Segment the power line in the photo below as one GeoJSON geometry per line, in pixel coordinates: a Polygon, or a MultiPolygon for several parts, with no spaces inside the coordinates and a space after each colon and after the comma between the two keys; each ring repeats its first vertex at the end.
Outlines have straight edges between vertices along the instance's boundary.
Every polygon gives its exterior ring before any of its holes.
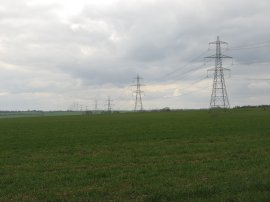
{"type": "Polygon", "coordinates": [[[202,77],[204,78],[200,78],[199,80],[196,80],[188,85],[188,86],[184,88],[180,88],[177,90],[183,90],[184,91],[190,88],[196,84],[208,78],[209,77],[202,77]]]}
{"type": "MultiPolygon", "coordinates": [[[[158,80],[166,78],[172,76],[170,75],[175,75],[175,73],[176,73],[186,68],[186,67],[192,65],[190,64],[203,56],[203,55],[209,51],[210,50],[205,50],[207,51],[204,51],[197,56],[193,58],[188,62],[180,68],[177,68],[177,69],[166,74],[156,79],[158,80]]],[[[186,74],[185,72],[184,74],[186,74]]]]}
{"type": "MultiPolygon", "coordinates": [[[[236,46],[229,48],[228,48],[224,51],[237,50],[248,49],[252,49],[261,48],[270,47],[270,42],[261,42],[263,43],[250,44],[248,45],[236,46]]],[[[199,55],[195,57],[190,61],[184,65],[183,65],[181,69],[178,69],[169,73],[168,73],[161,77],[159,78],[165,78],[171,75],[175,75],[175,73],[176,73],[188,66],[192,64],[191,63],[195,61],[207,52],[209,51],[209,49],[203,52],[199,55]]],[[[194,70],[200,69],[198,68],[194,68],[182,73],[185,74],[186,74],[194,70]]],[[[200,67],[199,65],[198,67],[200,67]]]]}
{"type": "MultiPolygon", "coordinates": [[[[182,89],[184,91],[190,88],[196,84],[199,83],[204,80],[208,78],[209,77],[204,77],[196,81],[191,83],[190,85],[184,88],[179,89],[177,89],[181,91],[182,89]]],[[[181,96],[191,94],[197,92],[195,91],[191,92],[189,92],[181,94],[181,96]]]]}
{"type": "Polygon", "coordinates": [[[192,72],[194,72],[198,70],[203,69],[201,68],[206,66],[203,64],[199,64],[201,65],[195,66],[195,67],[183,72],[181,72],[181,75],[176,74],[172,77],[171,78],[170,80],[174,79],[172,78],[179,80],[179,79],[183,79],[188,77],[187,75],[192,72]]]}
{"type": "MultiPolygon", "coordinates": [[[[200,68],[202,65],[199,66],[183,72],[179,72],[189,66],[195,61],[200,58],[206,53],[210,50],[209,49],[205,51],[204,51],[197,56],[193,58],[188,62],[180,68],[177,69],[166,74],[162,76],[157,79],[158,80],[170,77],[171,76],[175,77],[177,73],[181,73],[181,75],[187,74],[200,68]]],[[[268,42],[263,42],[254,44],[250,44],[246,45],[236,46],[229,48],[226,49],[225,52],[228,51],[233,51],[247,49],[252,49],[263,48],[270,47],[270,41],[266,41],[268,42]]]]}
{"type": "MultiPolygon", "coordinates": [[[[209,49],[206,51],[205,51],[198,56],[197,56],[191,60],[191,61],[187,63],[180,69],[178,69],[169,73],[168,73],[163,76],[158,79],[160,79],[167,78],[165,77],[175,78],[179,79],[178,73],[181,73],[181,77],[179,78],[183,78],[185,76],[183,75],[189,74],[189,73],[200,69],[203,65],[196,66],[196,67],[183,72],[178,72],[186,67],[190,65],[191,65],[192,62],[196,60],[201,56],[205,54],[205,53],[209,51],[209,49]],[[173,77],[170,77],[171,76],[173,77]]],[[[262,42],[264,43],[251,44],[243,46],[238,46],[232,47],[228,49],[224,50],[227,51],[234,50],[251,49],[267,47],[270,47],[270,42],[262,42]]],[[[249,63],[252,64],[260,64],[264,65],[261,63],[249,63]]],[[[266,65],[269,63],[263,63],[266,65]]],[[[208,60],[209,61],[204,61],[206,62],[210,61],[208,60]]]]}
{"type": "Polygon", "coordinates": [[[270,47],[270,42],[262,42],[264,43],[260,43],[245,45],[232,47],[227,50],[228,51],[240,50],[249,49],[265,48],[270,47]]]}
{"type": "Polygon", "coordinates": [[[264,62],[256,61],[256,62],[242,63],[234,63],[234,67],[236,65],[255,65],[253,64],[258,65],[270,65],[270,62],[264,62]]]}
{"type": "MultiPolygon", "coordinates": [[[[195,67],[181,73],[181,75],[177,74],[173,75],[173,77],[170,77],[170,81],[179,81],[177,80],[182,79],[189,78],[188,74],[192,72],[194,72],[198,70],[203,69],[202,67],[205,67],[205,64],[201,64],[196,66],[195,67]]],[[[149,83],[155,84],[155,82],[151,82],[149,83]]],[[[211,60],[208,60],[204,62],[208,62],[211,60]]]]}
{"type": "MultiPolygon", "coordinates": [[[[211,96],[210,107],[221,107],[228,108],[230,107],[225,82],[224,75],[224,71],[229,69],[222,67],[222,59],[225,58],[232,58],[232,57],[221,54],[221,45],[228,43],[220,41],[218,37],[216,41],[209,44],[216,44],[216,54],[211,56],[206,57],[204,58],[210,59],[206,61],[207,63],[211,59],[215,59],[215,68],[211,71],[215,71],[212,92],[211,96]]],[[[198,56],[194,57],[191,61],[187,63],[180,68],[164,75],[158,78],[159,79],[170,78],[170,80],[173,78],[177,79],[182,78],[187,78],[188,74],[197,70],[201,69],[204,65],[199,65],[189,69],[185,68],[189,66],[200,57],[210,50],[206,50],[198,56]]],[[[226,50],[226,51],[235,50],[252,49],[270,47],[270,42],[264,42],[266,43],[253,44],[242,46],[236,46],[226,50]]],[[[136,111],[141,99],[141,98],[136,91],[135,109],[136,111]]],[[[180,89],[184,91],[205,79],[203,78],[199,80],[192,83],[187,87],[180,89]]],[[[268,78],[258,79],[260,78],[242,78],[248,80],[264,80],[268,81],[268,78]]],[[[267,65],[270,63],[262,63],[254,62],[249,64],[256,64],[267,65]]],[[[180,95],[186,95],[191,93],[185,93],[180,95]]],[[[140,84],[139,89],[140,91],[140,84]]]]}
{"type": "Polygon", "coordinates": [[[253,81],[251,80],[256,81],[270,81],[270,78],[259,78],[245,77],[233,77],[229,79],[234,79],[241,80],[239,79],[244,80],[250,80],[253,81]]]}

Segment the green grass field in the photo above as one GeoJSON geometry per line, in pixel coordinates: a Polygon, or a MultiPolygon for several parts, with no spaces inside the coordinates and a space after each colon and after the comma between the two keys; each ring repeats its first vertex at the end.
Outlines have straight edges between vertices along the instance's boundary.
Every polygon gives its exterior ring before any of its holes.
{"type": "Polygon", "coordinates": [[[85,116],[36,117],[0,119],[0,201],[124,201],[158,201],[231,201],[270,201],[270,110],[235,110],[224,112],[192,111],[153,113],[137,113],[85,116]]]}

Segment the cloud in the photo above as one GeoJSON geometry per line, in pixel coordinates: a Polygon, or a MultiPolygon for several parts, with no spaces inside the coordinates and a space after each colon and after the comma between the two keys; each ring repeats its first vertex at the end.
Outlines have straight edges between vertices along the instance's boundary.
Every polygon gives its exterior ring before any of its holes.
{"type": "MultiPolygon", "coordinates": [[[[15,102],[13,106],[31,108],[31,98],[44,101],[42,105],[42,109],[51,108],[50,96],[60,98],[55,101],[57,106],[79,101],[86,104],[91,99],[104,99],[110,94],[115,97],[128,97],[121,105],[125,108],[132,108],[132,96],[127,94],[130,85],[134,82],[133,78],[139,73],[147,82],[145,102],[156,102],[156,106],[169,102],[157,98],[174,97],[170,103],[174,107],[196,107],[207,106],[205,87],[201,87],[201,83],[191,84],[206,76],[206,67],[214,65],[208,62],[206,66],[203,65],[203,57],[214,53],[214,49],[206,53],[209,41],[214,41],[219,34],[223,41],[229,42],[229,46],[235,47],[253,44],[260,44],[267,41],[270,31],[268,24],[270,2],[266,0],[255,2],[253,0],[227,1],[200,0],[184,1],[173,0],[169,1],[161,0],[127,1],[122,0],[102,1],[89,1],[80,0],[74,5],[74,1],[59,1],[1,0],[0,13],[0,59],[1,97],[8,95],[15,99],[27,94],[29,98],[29,104],[19,105],[15,102]],[[188,95],[192,88],[200,97],[188,95]],[[180,84],[186,86],[184,90],[177,88],[180,84]]],[[[252,76],[258,78],[266,77],[270,74],[268,66],[257,64],[262,62],[269,63],[268,51],[269,47],[255,49],[226,50],[225,54],[233,56],[236,64],[232,67],[232,75],[245,77],[252,76]]],[[[236,96],[242,95],[243,99],[254,96],[258,97],[263,95],[250,89],[243,93],[247,81],[237,79],[232,87],[228,79],[228,91],[232,100],[236,96]]],[[[250,81],[252,87],[256,85],[256,81],[250,81]]],[[[211,83],[207,90],[210,97],[211,83]]],[[[269,102],[269,97],[264,98],[264,102],[269,102]]],[[[230,66],[230,62],[224,62],[225,66],[230,66]]],[[[5,102],[3,98],[0,102],[5,106],[5,102]]]]}

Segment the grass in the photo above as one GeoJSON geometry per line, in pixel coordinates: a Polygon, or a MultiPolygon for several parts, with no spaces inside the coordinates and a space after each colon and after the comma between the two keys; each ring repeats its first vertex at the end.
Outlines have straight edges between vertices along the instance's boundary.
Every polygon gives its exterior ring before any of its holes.
{"type": "Polygon", "coordinates": [[[47,112],[39,111],[4,111],[0,111],[0,118],[14,118],[31,117],[49,116],[63,116],[80,115],[85,114],[85,112],[79,111],[45,111],[47,112]]]}
{"type": "Polygon", "coordinates": [[[138,113],[86,116],[36,117],[5,119],[0,119],[0,201],[124,201],[215,201],[270,201],[270,110],[233,110],[227,112],[209,113],[205,111],[196,111],[153,113],[138,113]]]}

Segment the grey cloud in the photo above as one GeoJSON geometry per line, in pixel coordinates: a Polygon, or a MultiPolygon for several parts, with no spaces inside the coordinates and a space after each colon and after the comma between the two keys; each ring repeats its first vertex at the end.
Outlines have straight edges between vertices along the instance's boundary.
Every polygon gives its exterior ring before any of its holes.
{"type": "MultiPolygon", "coordinates": [[[[8,79],[8,85],[1,84],[0,89],[15,93],[24,92],[48,92],[65,94],[64,90],[76,83],[77,87],[73,90],[83,92],[88,89],[92,90],[107,85],[112,85],[117,89],[121,89],[131,84],[137,73],[144,77],[149,84],[163,82],[188,82],[205,77],[207,65],[203,67],[203,57],[213,52],[207,53],[186,66],[195,57],[199,55],[208,48],[208,41],[215,41],[217,34],[232,47],[269,41],[270,29],[268,25],[270,2],[266,0],[255,2],[251,0],[230,1],[196,0],[188,2],[173,0],[168,2],[163,0],[137,2],[133,1],[120,1],[109,7],[97,7],[86,5],[82,12],[63,21],[57,14],[62,5],[56,4],[44,6],[32,5],[23,0],[17,1],[9,1],[1,0],[0,15],[0,25],[2,30],[0,34],[0,59],[2,63],[0,67],[6,64],[14,65],[20,69],[29,71],[27,76],[20,71],[13,71],[11,75],[7,70],[2,70],[8,79]],[[31,85],[36,80],[40,80],[45,85],[35,86],[31,85]],[[39,74],[41,69],[50,72],[45,74],[39,74]],[[198,70],[190,71],[202,64],[198,70]],[[164,76],[171,72],[176,72],[168,76],[164,76]],[[52,77],[49,82],[46,77],[52,77]],[[56,80],[61,80],[60,84],[56,80]]],[[[234,57],[236,62],[242,64],[261,62],[270,62],[266,49],[257,49],[228,51],[224,53],[234,57]]],[[[256,70],[243,65],[243,69],[235,65],[231,74],[258,77],[262,77],[261,72],[269,76],[269,68],[260,66],[256,70]]],[[[244,85],[240,81],[231,92],[236,95],[240,92],[244,85]]],[[[194,96],[194,106],[205,101],[194,96]]],[[[254,91],[247,91],[243,96],[255,95],[254,91]]],[[[164,94],[152,94],[155,98],[164,94]]],[[[185,104],[189,105],[192,101],[188,100],[185,104]]]]}

